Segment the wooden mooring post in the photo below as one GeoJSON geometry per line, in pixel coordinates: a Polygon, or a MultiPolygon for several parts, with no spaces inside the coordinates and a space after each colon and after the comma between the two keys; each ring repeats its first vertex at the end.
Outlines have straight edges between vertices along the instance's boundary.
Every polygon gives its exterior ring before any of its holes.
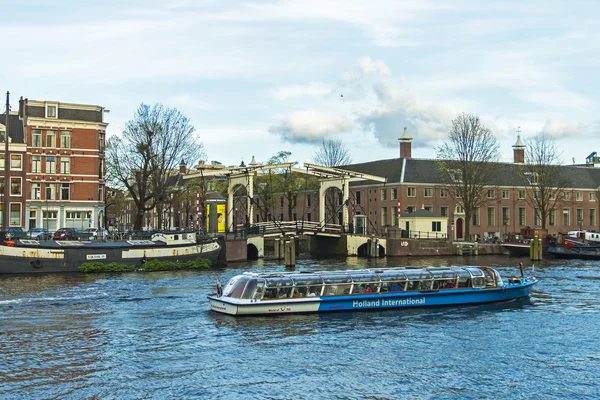
{"type": "Polygon", "coordinates": [[[282,256],[283,247],[283,243],[281,243],[281,239],[280,238],[276,238],[274,241],[274,255],[275,259],[280,260],[281,260],[282,256]]]}
{"type": "Polygon", "coordinates": [[[295,267],[296,259],[296,242],[294,238],[295,237],[290,237],[289,240],[285,240],[285,266],[288,267],[295,267]]]}

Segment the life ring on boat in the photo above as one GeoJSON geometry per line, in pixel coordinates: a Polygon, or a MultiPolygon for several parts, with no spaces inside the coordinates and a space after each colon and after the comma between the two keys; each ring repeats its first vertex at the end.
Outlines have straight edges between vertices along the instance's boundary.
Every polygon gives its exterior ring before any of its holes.
{"type": "Polygon", "coordinates": [[[38,260],[34,260],[30,261],[30,265],[35,268],[40,268],[42,267],[41,262],[39,259],[38,260]]]}

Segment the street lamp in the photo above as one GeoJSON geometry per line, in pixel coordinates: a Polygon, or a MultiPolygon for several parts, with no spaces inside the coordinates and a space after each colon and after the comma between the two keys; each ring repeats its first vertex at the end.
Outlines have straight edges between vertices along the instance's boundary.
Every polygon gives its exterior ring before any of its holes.
{"type": "Polygon", "coordinates": [[[503,220],[503,223],[505,227],[505,239],[507,235],[507,228],[509,220],[508,217],[505,216],[503,220]]]}

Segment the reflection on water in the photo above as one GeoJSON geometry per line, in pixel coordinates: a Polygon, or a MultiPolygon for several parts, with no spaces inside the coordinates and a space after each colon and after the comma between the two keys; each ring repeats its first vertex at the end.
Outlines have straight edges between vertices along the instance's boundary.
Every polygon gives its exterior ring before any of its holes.
{"type": "MultiPolygon", "coordinates": [[[[278,262],[269,259],[251,263],[241,263],[210,271],[82,275],[70,274],[0,277],[0,350],[4,367],[0,369],[0,398],[433,398],[599,398],[600,358],[595,332],[600,324],[600,263],[580,261],[544,261],[534,270],[540,281],[529,299],[488,305],[263,317],[235,317],[211,313],[205,297],[215,289],[215,282],[249,270],[286,271],[278,262]]],[[[491,265],[506,275],[518,274],[518,261],[530,266],[528,259],[482,256],[469,258],[424,258],[299,260],[295,271],[438,265],[491,265]]]]}

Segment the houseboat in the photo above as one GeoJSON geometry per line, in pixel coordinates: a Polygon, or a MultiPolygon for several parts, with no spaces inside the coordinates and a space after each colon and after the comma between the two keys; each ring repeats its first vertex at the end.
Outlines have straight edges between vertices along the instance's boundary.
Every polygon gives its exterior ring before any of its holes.
{"type": "Polygon", "coordinates": [[[61,272],[77,272],[83,263],[96,261],[106,263],[117,263],[142,267],[146,261],[156,260],[165,261],[184,262],[201,258],[210,260],[212,264],[217,262],[221,249],[216,239],[208,238],[198,238],[195,231],[166,231],[155,233],[147,240],[100,241],[60,240],[5,239],[0,246],[0,274],[31,274],[61,272]]]}
{"type": "Polygon", "coordinates": [[[329,271],[298,273],[246,273],[232,277],[223,288],[217,283],[217,293],[208,296],[211,310],[216,312],[235,315],[280,314],[399,308],[472,304],[504,301],[528,297],[532,287],[537,281],[535,277],[524,277],[521,266],[521,276],[503,280],[497,270],[487,267],[430,267],[422,269],[402,268],[329,271]]]}

